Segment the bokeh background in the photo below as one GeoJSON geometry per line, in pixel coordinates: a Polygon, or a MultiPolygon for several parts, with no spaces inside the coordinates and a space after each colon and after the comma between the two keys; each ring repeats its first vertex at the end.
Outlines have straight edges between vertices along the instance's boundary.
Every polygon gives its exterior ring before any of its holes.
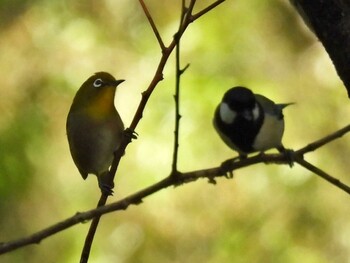
{"type": "MultiPolygon", "coordinates": [[[[0,66],[1,70],[0,103],[0,242],[21,238],[75,214],[93,208],[100,195],[94,175],[83,181],[71,159],[65,135],[65,121],[73,96],[84,80],[95,72],[104,70],[127,80],[118,90],[116,104],[126,125],[130,123],[141,97],[153,76],[161,54],[154,36],[137,1],[123,0],[80,1],[54,0],[1,0],[0,5],[0,66]]],[[[298,166],[257,165],[236,172],[233,180],[219,179],[215,187],[204,180],[175,188],[165,189],[144,200],[143,204],[103,217],[95,239],[90,262],[211,262],[274,262],[295,263],[350,262],[350,196],[298,166]]],[[[216,166],[236,154],[222,143],[212,127],[211,119],[215,108],[226,90],[235,85],[245,85],[279,102],[297,102],[285,110],[286,128],[284,140],[285,147],[297,149],[348,124],[349,104],[346,92],[321,44],[307,28],[287,0],[236,0],[226,2],[190,26],[182,41],[182,64],[192,64],[182,77],[181,98],[181,122],[179,168],[183,172],[216,166]]],[[[153,94],[137,129],[140,137],[128,147],[117,174],[114,201],[154,183],[168,175],[171,167],[174,121],[174,56],[165,69],[164,79],[153,94]]],[[[89,224],[80,224],[44,240],[41,244],[25,247],[0,257],[0,262],[78,262],[89,224]]],[[[346,136],[307,156],[308,160],[350,185],[348,158],[350,138],[346,136]]],[[[147,0],[147,4],[166,44],[170,42],[178,24],[181,0],[147,0]]],[[[211,3],[207,0],[198,0],[197,11],[211,3]]]]}

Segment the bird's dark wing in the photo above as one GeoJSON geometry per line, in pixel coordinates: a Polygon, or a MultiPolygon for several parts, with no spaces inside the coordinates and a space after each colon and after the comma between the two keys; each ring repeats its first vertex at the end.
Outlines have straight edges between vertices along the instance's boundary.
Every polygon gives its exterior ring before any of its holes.
{"type": "Polygon", "coordinates": [[[289,105],[291,105],[295,103],[276,104],[271,100],[267,98],[264,96],[257,94],[255,94],[256,99],[258,103],[262,106],[266,114],[275,115],[281,117],[279,118],[283,118],[283,115],[282,110],[289,105]]]}

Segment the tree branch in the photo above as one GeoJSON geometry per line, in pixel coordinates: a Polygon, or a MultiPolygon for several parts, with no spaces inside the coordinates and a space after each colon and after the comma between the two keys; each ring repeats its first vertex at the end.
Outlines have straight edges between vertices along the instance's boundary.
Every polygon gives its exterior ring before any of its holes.
{"type": "Polygon", "coordinates": [[[305,22],[316,35],[325,48],[331,59],[339,76],[347,89],[348,95],[350,98],[350,16],[350,1],[346,0],[290,0],[304,20],[305,22]]]}
{"type": "MultiPolygon", "coordinates": [[[[181,76],[188,67],[188,65],[183,69],[180,68],[180,39],[176,33],[173,38],[176,42],[175,59],[175,72],[176,77],[175,84],[175,93],[174,97],[175,105],[175,121],[174,138],[173,155],[172,170],[171,175],[176,176],[178,171],[177,166],[178,158],[179,140],[180,118],[181,120],[180,109],[180,82],[181,76]]],[[[178,32],[181,28],[186,15],[187,9],[185,5],[185,0],[182,0],[182,8],[179,26],[178,32]]]]}
{"type": "MultiPolygon", "coordinates": [[[[92,221],[87,234],[82,251],[80,261],[80,263],[84,263],[88,262],[89,257],[91,249],[91,248],[94,238],[100,219],[100,216],[98,216],[92,219],[94,220],[92,221]]],[[[108,196],[102,193],[99,202],[98,200],[97,208],[102,206],[105,205],[107,200],[108,196]]]]}
{"type": "MultiPolygon", "coordinates": [[[[109,174],[108,181],[113,182],[119,165],[120,160],[124,153],[127,146],[132,140],[134,131],[142,117],[144,109],[154,89],[163,78],[163,71],[170,55],[181,38],[190,23],[197,19],[190,19],[192,16],[191,12],[192,12],[196,0],[191,0],[190,5],[186,13],[183,8],[181,15],[179,31],[175,33],[177,40],[174,38],[168,47],[165,47],[161,37],[152,17],[149,12],[148,9],[143,0],[139,0],[143,10],[151,26],[161,48],[162,52],[162,56],[161,58],[155,74],[148,88],[142,93],[142,97],[131,124],[127,130],[123,139],[114,157],[109,174]]],[[[87,263],[91,249],[92,244],[100,219],[98,215],[92,222],[85,240],[81,256],[80,263],[87,263]]],[[[108,197],[105,193],[102,194],[99,201],[97,207],[100,207],[106,204],[108,197]]],[[[202,12],[204,14],[212,10],[212,8],[202,12]]],[[[223,2],[221,0],[217,2],[223,2]]]]}
{"type": "Polygon", "coordinates": [[[152,17],[149,12],[148,9],[143,0],[139,0],[139,2],[148,20],[153,31],[155,36],[156,36],[157,40],[162,51],[164,51],[166,48],[158,30],[154,22],[152,17]]]}
{"type": "Polygon", "coordinates": [[[192,16],[193,20],[195,20],[199,18],[206,13],[213,9],[217,6],[225,1],[226,0],[221,0],[217,1],[213,3],[199,12],[197,13],[192,16]]]}
{"type": "Polygon", "coordinates": [[[297,153],[302,155],[309,152],[314,151],[319,148],[332,141],[335,139],[342,137],[344,135],[350,131],[350,125],[348,125],[343,128],[327,136],[304,147],[297,151],[297,153]]]}
{"type": "MultiPolygon", "coordinates": [[[[256,164],[263,163],[289,164],[290,160],[283,152],[276,154],[261,154],[230,163],[229,170],[220,166],[212,168],[187,172],[185,173],[178,172],[176,177],[170,175],[164,179],[154,184],[115,202],[98,208],[77,214],[73,216],[27,237],[13,241],[4,243],[0,243],[0,255],[31,244],[38,244],[44,239],[79,223],[85,223],[86,221],[114,211],[125,210],[131,205],[137,205],[141,203],[144,198],[154,193],[171,186],[177,186],[195,181],[202,178],[209,179],[209,182],[218,177],[226,177],[228,171],[232,171],[256,164]]],[[[308,145],[313,145],[313,147],[306,146],[294,152],[293,157],[296,162],[310,171],[320,176],[337,187],[350,194],[350,187],[342,183],[337,179],[327,174],[303,159],[304,155],[324,145],[325,140],[329,143],[341,137],[350,130],[348,125],[346,127],[308,145]]]]}
{"type": "Polygon", "coordinates": [[[308,170],[319,176],[330,183],[341,189],[347,193],[350,194],[350,187],[343,183],[338,179],[331,176],[322,170],[308,162],[301,158],[297,158],[295,161],[302,166],[308,170]]]}

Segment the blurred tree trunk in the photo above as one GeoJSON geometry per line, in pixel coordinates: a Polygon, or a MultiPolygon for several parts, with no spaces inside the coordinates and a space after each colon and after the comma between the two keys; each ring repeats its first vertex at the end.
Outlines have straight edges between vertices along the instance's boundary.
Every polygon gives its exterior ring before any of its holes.
{"type": "Polygon", "coordinates": [[[339,76],[342,80],[347,90],[349,98],[350,96],[350,0],[291,0],[291,1],[297,9],[299,13],[303,18],[305,22],[322,43],[331,58],[339,76]]]}

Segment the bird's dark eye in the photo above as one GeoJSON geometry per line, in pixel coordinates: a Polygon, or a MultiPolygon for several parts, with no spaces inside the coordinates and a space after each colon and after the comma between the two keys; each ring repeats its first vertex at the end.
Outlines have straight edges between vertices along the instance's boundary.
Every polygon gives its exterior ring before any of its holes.
{"type": "Polygon", "coordinates": [[[93,82],[93,86],[97,88],[102,86],[103,82],[102,79],[99,78],[97,79],[93,82]]]}

